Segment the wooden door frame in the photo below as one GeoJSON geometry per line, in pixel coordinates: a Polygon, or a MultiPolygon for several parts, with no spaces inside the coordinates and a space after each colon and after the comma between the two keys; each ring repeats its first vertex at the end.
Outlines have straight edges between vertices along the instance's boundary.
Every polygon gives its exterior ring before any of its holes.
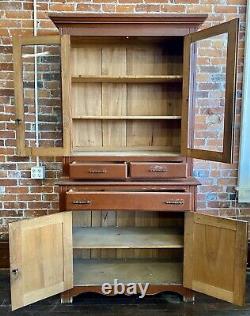
{"type": "MultiPolygon", "coordinates": [[[[183,283],[184,287],[230,302],[237,305],[243,305],[245,301],[246,269],[247,265],[248,233],[247,222],[231,219],[233,218],[224,218],[203,213],[187,212],[185,214],[184,252],[184,262],[183,283]],[[220,229],[222,230],[222,234],[226,231],[234,231],[235,233],[234,263],[230,263],[234,266],[233,283],[233,288],[231,291],[205,282],[195,275],[195,266],[197,262],[197,257],[202,254],[195,252],[194,246],[197,240],[200,237],[195,228],[195,226],[200,224],[204,225],[204,227],[209,226],[220,229]]],[[[213,269],[212,263],[207,262],[207,267],[202,266],[204,270],[213,269]]]]}
{"type": "MultiPolygon", "coordinates": [[[[21,221],[17,221],[9,224],[9,238],[10,260],[11,297],[12,311],[24,306],[28,305],[37,301],[62,292],[73,287],[73,257],[72,234],[72,212],[61,212],[55,214],[38,217],[21,221]],[[46,285],[46,281],[41,287],[27,290],[25,285],[30,282],[32,282],[32,266],[30,273],[24,273],[24,259],[22,250],[30,245],[25,243],[23,238],[25,231],[33,230],[35,233],[43,228],[46,228],[53,225],[61,225],[61,235],[47,236],[51,237],[59,236],[62,241],[62,247],[61,260],[63,263],[62,272],[62,279],[54,284],[46,285]]],[[[37,253],[31,253],[30,255],[35,257],[40,262],[42,270],[42,262],[48,260],[42,252],[43,256],[38,255],[40,250],[39,246],[43,239],[36,239],[37,253]]],[[[47,271],[41,270],[45,273],[47,271]]]]}
{"type": "Polygon", "coordinates": [[[183,81],[182,121],[181,134],[181,153],[186,156],[194,158],[221,162],[228,163],[232,163],[233,159],[234,126],[235,120],[235,97],[236,85],[237,63],[238,32],[239,24],[239,18],[230,21],[185,36],[184,41],[183,81]],[[194,89],[189,86],[193,86],[195,81],[194,74],[195,52],[191,50],[191,45],[197,41],[228,33],[227,56],[226,79],[225,104],[224,127],[223,151],[221,152],[191,148],[193,144],[194,122],[194,101],[191,97],[191,91],[194,89]]]}
{"type": "Polygon", "coordinates": [[[14,74],[14,89],[15,93],[16,115],[15,121],[16,127],[17,155],[26,156],[62,156],[69,155],[70,151],[70,133],[68,131],[70,127],[71,112],[69,104],[71,81],[69,69],[70,61],[70,37],[67,35],[62,36],[56,35],[44,36],[19,36],[13,37],[13,52],[14,74]],[[61,45],[61,61],[62,83],[62,106],[63,128],[63,147],[25,147],[25,126],[24,107],[22,65],[22,45],[61,45]]]}

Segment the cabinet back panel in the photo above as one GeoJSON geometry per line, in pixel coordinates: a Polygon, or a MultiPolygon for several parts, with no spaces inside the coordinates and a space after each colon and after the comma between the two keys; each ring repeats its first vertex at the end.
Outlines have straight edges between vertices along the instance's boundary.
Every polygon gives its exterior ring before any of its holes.
{"type": "Polygon", "coordinates": [[[167,37],[163,40],[158,40],[146,38],[142,39],[138,38],[133,38],[120,40],[106,41],[102,39],[102,42],[97,39],[96,42],[85,40],[71,43],[72,61],[72,76],[85,75],[140,75],[153,75],[182,74],[183,52],[183,37],[177,37],[171,38],[167,37]]]}
{"type": "MultiPolygon", "coordinates": [[[[73,139],[72,146],[72,153],[91,151],[151,151],[178,152],[180,144],[180,121],[146,120],[101,120],[101,116],[181,116],[182,83],[178,82],[159,83],[155,84],[149,83],[116,83],[114,78],[114,83],[95,82],[89,83],[84,82],[72,83],[71,96],[73,113],[72,128],[73,139]],[[84,120],[84,116],[97,116],[99,119],[90,119],[84,120]]],[[[131,39],[124,39],[101,41],[97,39],[95,43],[91,38],[89,43],[85,41],[72,41],[71,56],[72,63],[71,76],[118,76],[123,77],[128,75],[139,76],[182,75],[182,60],[183,38],[166,38],[162,41],[138,38],[131,39]]]]}
{"type": "MultiPolygon", "coordinates": [[[[183,213],[148,212],[144,212],[138,211],[139,212],[116,211],[78,211],[73,213],[73,226],[76,227],[170,227],[184,230],[184,218],[183,213]]],[[[74,249],[74,258],[164,258],[175,261],[178,260],[182,260],[183,253],[182,249],[122,249],[74,249]]]]}
{"type": "Polygon", "coordinates": [[[156,151],[158,150],[178,152],[180,145],[180,121],[132,120],[127,121],[123,120],[119,121],[83,120],[85,121],[76,121],[73,126],[73,147],[75,151],[130,151],[143,150],[156,151]]]}

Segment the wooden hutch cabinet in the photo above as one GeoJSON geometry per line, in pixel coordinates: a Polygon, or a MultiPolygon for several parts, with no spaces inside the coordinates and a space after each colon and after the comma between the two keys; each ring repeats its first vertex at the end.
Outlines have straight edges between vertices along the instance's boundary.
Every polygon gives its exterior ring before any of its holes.
{"type": "Polygon", "coordinates": [[[240,305],[244,303],[246,270],[247,224],[241,221],[196,213],[196,188],[199,183],[192,175],[192,158],[196,158],[231,163],[232,157],[238,28],[238,19],[200,31],[196,30],[206,20],[206,15],[100,15],[60,14],[49,16],[61,32],[59,36],[17,37],[13,41],[14,51],[17,142],[17,154],[25,156],[63,156],[63,177],[58,181],[60,211],[56,214],[10,223],[11,288],[12,308],[16,309],[60,292],[63,302],[72,302],[73,297],[83,292],[101,292],[101,284],[108,282],[113,284],[115,278],[126,284],[133,282],[149,283],[148,294],[170,291],[179,293],[187,301],[193,300],[193,290],[213,296],[240,305]],[[34,70],[30,65],[35,55],[38,60],[37,71],[41,111],[44,115],[39,131],[39,148],[32,139],[32,95],[29,90],[33,88],[30,73],[34,70]],[[217,144],[218,151],[213,150],[209,134],[196,140],[196,136],[202,120],[208,120],[212,127],[212,135],[217,130],[217,122],[222,123],[222,142],[217,144]],[[221,36],[226,43],[216,40],[213,48],[209,43],[221,36]],[[225,60],[225,64],[219,68],[216,57],[225,60]],[[208,54],[212,48],[216,50],[215,59],[208,54]],[[54,134],[46,131],[48,127],[54,128],[54,134]],[[58,106],[58,94],[62,96],[62,102],[58,106]],[[50,135],[58,137],[56,141],[49,140],[50,135]],[[56,86],[56,81],[61,79],[61,87],[56,86]],[[203,112],[197,111],[197,106],[201,106],[203,112]],[[58,109],[62,111],[62,123],[59,114],[58,109]],[[204,98],[208,106],[201,105],[204,98]],[[44,99],[49,107],[43,104],[44,99]]]}

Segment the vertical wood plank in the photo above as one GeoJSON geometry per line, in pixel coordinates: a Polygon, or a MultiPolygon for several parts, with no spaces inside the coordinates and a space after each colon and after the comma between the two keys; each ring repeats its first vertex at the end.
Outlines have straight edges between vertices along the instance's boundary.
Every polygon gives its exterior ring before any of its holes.
{"type": "MultiPolygon", "coordinates": [[[[102,115],[126,115],[126,99],[127,97],[126,84],[118,84],[102,83],[102,115]]],[[[102,48],[102,75],[126,75],[126,47],[120,46],[122,47],[110,45],[102,48]]],[[[103,121],[102,125],[103,127],[103,146],[121,147],[126,146],[126,121],[103,121]]]]}
{"type": "Polygon", "coordinates": [[[184,223],[184,261],[183,265],[184,269],[183,274],[183,283],[184,287],[191,288],[192,288],[193,272],[193,244],[194,224],[194,213],[190,212],[186,212],[185,214],[184,223]]]}
{"type": "Polygon", "coordinates": [[[72,134],[71,103],[71,77],[70,66],[71,62],[70,47],[70,35],[63,35],[61,38],[61,53],[62,85],[62,103],[63,125],[63,150],[65,156],[69,156],[71,151],[71,142],[72,144],[71,138],[72,134]]]}
{"type": "MultiPolygon", "coordinates": [[[[97,83],[86,83],[82,84],[74,83],[72,87],[72,98],[71,102],[73,103],[74,115],[101,115],[102,111],[101,98],[102,98],[101,89],[101,84],[97,83]]],[[[97,45],[85,45],[72,48],[72,75],[101,75],[101,48],[97,45]]],[[[88,121],[73,121],[73,149],[77,149],[77,147],[102,147],[102,121],[90,120],[88,121]]]]}
{"type": "Polygon", "coordinates": [[[246,289],[246,275],[247,261],[248,239],[248,225],[244,222],[237,221],[236,236],[236,249],[237,255],[235,258],[234,282],[234,303],[238,305],[242,305],[245,303],[246,289]]]}
{"type": "Polygon", "coordinates": [[[21,155],[23,156],[32,154],[31,153],[28,149],[29,148],[25,148],[25,125],[23,97],[23,88],[22,65],[22,41],[20,36],[14,36],[13,39],[13,56],[14,78],[14,91],[15,95],[16,113],[16,119],[19,123],[16,126],[16,137],[17,155],[21,155]]]}
{"type": "MultiPolygon", "coordinates": [[[[75,211],[77,212],[73,212],[73,227],[91,227],[91,211],[75,211]]],[[[77,258],[82,258],[89,259],[91,255],[91,251],[88,249],[75,249],[74,252],[74,257],[77,258]]]]}

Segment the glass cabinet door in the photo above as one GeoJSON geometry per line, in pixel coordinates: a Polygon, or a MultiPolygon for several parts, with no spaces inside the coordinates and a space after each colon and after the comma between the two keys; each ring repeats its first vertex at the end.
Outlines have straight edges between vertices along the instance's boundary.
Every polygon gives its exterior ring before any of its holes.
{"type": "Polygon", "coordinates": [[[25,37],[14,37],[13,42],[14,70],[15,98],[16,110],[16,126],[17,154],[24,156],[63,156],[67,155],[69,145],[69,133],[65,132],[67,128],[67,123],[69,118],[68,111],[67,88],[69,70],[67,64],[67,46],[70,39],[66,36],[47,36],[25,37]]]}
{"type": "Polygon", "coordinates": [[[232,164],[233,154],[234,126],[235,112],[236,81],[237,65],[237,53],[238,31],[239,20],[235,19],[228,22],[203,30],[187,35],[184,41],[184,65],[182,119],[182,126],[181,149],[183,155],[195,158],[223,162],[232,164]]]}

